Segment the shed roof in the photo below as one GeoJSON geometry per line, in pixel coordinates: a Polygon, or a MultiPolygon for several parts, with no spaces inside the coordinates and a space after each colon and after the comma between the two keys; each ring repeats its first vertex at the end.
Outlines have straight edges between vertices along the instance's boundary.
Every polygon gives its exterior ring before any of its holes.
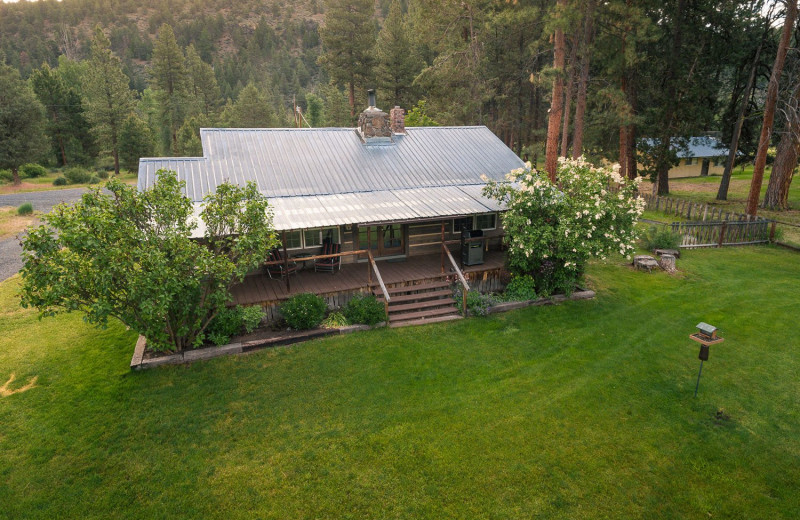
{"type": "Polygon", "coordinates": [[[454,216],[500,210],[497,203],[482,196],[483,176],[501,181],[510,170],[523,167],[524,163],[485,126],[408,128],[405,135],[393,135],[393,142],[366,145],[354,128],[295,129],[200,129],[204,154],[203,158],[145,158],[140,160],[138,189],[151,188],[160,169],[173,169],[186,184],[186,195],[196,203],[226,180],[241,185],[253,180],[274,207],[276,229],[293,229],[331,225],[380,222],[454,216]]]}
{"type": "MultiPolygon", "coordinates": [[[[712,158],[728,156],[729,150],[718,138],[707,136],[695,136],[687,138],[673,138],[671,142],[671,148],[676,149],[677,158],[712,158]]],[[[642,140],[652,147],[660,141],[657,139],[648,138],[642,140]]]]}

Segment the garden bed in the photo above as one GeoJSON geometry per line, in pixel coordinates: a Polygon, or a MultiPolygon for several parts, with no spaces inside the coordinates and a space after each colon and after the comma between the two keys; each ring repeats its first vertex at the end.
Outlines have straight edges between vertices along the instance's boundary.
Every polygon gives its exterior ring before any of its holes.
{"type": "Polygon", "coordinates": [[[351,333],[356,331],[371,329],[366,325],[354,325],[336,328],[317,328],[301,331],[272,331],[265,328],[246,335],[235,337],[231,343],[219,346],[208,346],[177,353],[169,352],[158,352],[147,349],[146,340],[143,336],[139,336],[130,365],[132,369],[137,370],[164,365],[186,363],[234,354],[241,354],[273,347],[298,343],[321,337],[351,333]]]}

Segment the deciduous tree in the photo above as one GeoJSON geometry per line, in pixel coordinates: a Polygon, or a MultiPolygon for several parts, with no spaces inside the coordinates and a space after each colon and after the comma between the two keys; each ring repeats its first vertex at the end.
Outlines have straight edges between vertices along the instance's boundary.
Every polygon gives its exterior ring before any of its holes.
{"type": "Polygon", "coordinates": [[[43,317],[74,311],[82,312],[88,322],[102,327],[113,317],[145,337],[152,349],[183,351],[199,343],[208,324],[222,307],[231,301],[230,288],[267,257],[269,250],[277,244],[268,203],[252,182],[244,188],[224,183],[206,197],[199,214],[206,227],[200,240],[193,238],[197,228],[192,201],[182,194],[184,184],[174,172],[160,171],[155,185],[142,192],[113,178],[106,186],[111,195],[94,188],[73,205],[60,205],[43,217],[44,225],[32,230],[23,241],[21,305],[38,309],[43,317]]]}

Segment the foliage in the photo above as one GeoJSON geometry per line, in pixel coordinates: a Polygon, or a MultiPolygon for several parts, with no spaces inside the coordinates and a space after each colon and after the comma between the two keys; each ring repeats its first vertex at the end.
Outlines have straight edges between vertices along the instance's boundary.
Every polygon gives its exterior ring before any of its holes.
{"type": "Polygon", "coordinates": [[[70,183],[69,182],[63,175],[60,176],[56,177],[53,181],[53,186],[64,186],[70,183]]]}
{"type": "Polygon", "coordinates": [[[131,114],[126,119],[121,129],[119,137],[119,154],[120,166],[125,169],[134,172],[138,171],[138,166],[139,158],[151,156],[155,153],[155,141],[149,127],[145,121],[135,114],[131,114]]]}
{"type": "MultiPolygon", "coordinates": [[[[484,294],[476,290],[470,289],[467,293],[467,311],[469,315],[483,317],[489,315],[489,308],[499,301],[493,294],[484,294]]],[[[459,286],[454,289],[454,299],[459,310],[463,309],[463,292],[459,286]]]]}
{"type": "Polygon", "coordinates": [[[5,64],[0,55],[0,169],[10,169],[12,173],[12,179],[14,183],[19,183],[18,169],[20,165],[42,155],[47,150],[47,142],[44,131],[45,121],[43,108],[28,84],[21,79],[18,71],[5,64]]]}
{"type": "Polygon", "coordinates": [[[73,167],[63,170],[63,176],[65,177],[69,184],[80,184],[89,183],[91,179],[91,173],[84,168],[80,167],[73,167]]]}
{"type": "Polygon", "coordinates": [[[21,177],[26,178],[36,178],[41,177],[47,175],[47,169],[39,164],[31,163],[26,163],[19,168],[19,172],[21,177]]]}
{"type": "Polygon", "coordinates": [[[394,0],[391,4],[388,15],[384,21],[383,26],[377,38],[375,49],[376,58],[375,75],[379,89],[385,94],[387,101],[384,106],[410,106],[414,99],[414,80],[423,68],[425,63],[411,38],[412,32],[404,15],[402,4],[399,0],[394,0]]]}
{"type": "Polygon", "coordinates": [[[31,203],[27,202],[22,204],[17,208],[17,214],[21,216],[31,215],[33,212],[33,207],[31,203]]]}
{"type": "Polygon", "coordinates": [[[108,180],[110,177],[110,173],[106,170],[101,170],[97,172],[97,174],[98,178],[102,180],[108,180]]]}
{"type": "Polygon", "coordinates": [[[222,307],[209,324],[205,333],[205,337],[215,345],[223,345],[228,343],[231,337],[245,333],[250,333],[256,329],[265,315],[262,309],[258,306],[243,307],[238,305],[231,307],[222,307]]]}
{"type": "Polygon", "coordinates": [[[11,170],[7,169],[0,169],[0,182],[12,182],[14,178],[12,173],[11,170]]]}
{"type": "Polygon", "coordinates": [[[96,174],[92,174],[89,179],[88,183],[91,184],[96,184],[100,182],[101,181],[100,177],[96,174]]]}
{"type": "Polygon", "coordinates": [[[110,152],[115,161],[115,173],[119,175],[119,139],[120,131],[133,106],[133,94],[129,87],[129,81],[122,69],[120,59],[110,50],[110,43],[99,24],[95,28],[91,46],[91,56],[87,73],[83,86],[86,102],[86,118],[92,125],[92,132],[103,151],[110,152]]]}
{"type": "Polygon", "coordinates": [[[593,257],[604,258],[617,252],[627,256],[634,248],[633,243],[636,238],[634,226],[644,208],[644,200],[635,196],[638,181],[630,182],[620,177],[615,169],[597,168],[581,159],[571,160],[560,158],[557,184],[553,184],[544,172],[528,169],[516,169],[506,176],[511,183],[488,182],[483,194],[504,203],[509,210],[503,214],[503,224],[509,243],[507,265],[514,275],[532,275],[539,293],[544,296],[562,291],[569,293],[582,276],[588,260],[593,257]]]}
{"type": "Polygon", "coordinates": [[[186,70],[183,52],[177,44],[173,28],[167,24],[163,24],[159,29],[153,52],[151,72],[151,87],[155,93],[158,104],[160,122],[165,132],[165,148],[171,150],[173,154],[178,153],[177,133],[182,124],[187,113],[189,97],[188,86],[189,78],[186,70]]]}
{"type": "Polygon", "coordinates": [[[373,295],[366,295],[358,294],[353,297],[345,306],[342,311],[344,315],[351,324],[364,324],[372,326],[386,320],[386,317],[384,305],[373,295]]]}
{"type": "Polygon", "coordinates": [[[374,0],[325,0],[325,22],[319,31],[324,51],[318,62],[323,65],[331,78],[337,85],[346,86],[349,90],[350,110],[354,110],[354,92],[356,87],[365,87],[367,82],[372,79],[372,68],[374,60],[375,28],[373,20],[374,12],[374,0]]]}
{"type": "Polygon", "coordinates": [[[75,205],[60,205],[43,217],[44,225],[30,231],[23,243],[23,259],[21,299],[22,306],[38,308],[41,316],[52,316],[64,312],[81,311],[89,323],[104,327],[113,316],[148,339],[148,344],[158,350],[183,350],[196,344],[217,312],[230,301],[230,287],[243,279],[247,272],[264,259],[277,242],[271,223],[268,203],[251,182],[244,188],[224,183],[204,199],[199,216],[207,226],[201,240],[192,239],[198,224],[193,218],[193,203],[181,193],[185,186],[175,173],[161,170],[154,186],[142,192],[113,178],[106,186],[110,196],[99,189],[91,189],[75,205]]]}
{"type": "Polygon", "coordinates": [[[649,251],[653,251],[656,249],[677,249],[681,242],[681,238],[679,234],[672,231],[670,227],[666,226],[660,226],[652,225],[642,237],[641,241],[644,248],[649,251]]]}
{"type": "Polygon", "coordinates": [[[503,294],[504,299],[508,301],[524,301],[536,299],[535,281],[533,277],[529,275],[515,275],[507,285],[503,294]]]}
{"type": "Polygon", "coordinates": [[[329,316],[324,319],[321,324],[323,328],[339,328],[348,326],[351,324],[342,312],[331,312],[329,316]]]}
{"type": "Polygon", "coordinates": [[[240,93],[235,102],[230,102],[224,109],[221,118],[225,126],[233,128],[264,128],[275,127],[277,123],[275,112],[272,106],[272,100],[266,91],[257,87],[254,83],[249,83],[240,93]]]}
{"type": "Polygon", "coordinates": [[[426,100],[419,100],[416,106],[411,109],[406,116],[405,121],[405,127],[412,127],[439,126],[439,123],[438,123],[428,116],[426,105],[427,104],[426,100]]]}
{"type": "Polygon", "coordinates": [[[282,304],[280,308],[281,313],[290,327],[297,330],[307,330],[318,326],[322,321],[325,315],[327,308],[325,301],[322,297],[311,293],[302,293],[292,297],[282,304]]]}

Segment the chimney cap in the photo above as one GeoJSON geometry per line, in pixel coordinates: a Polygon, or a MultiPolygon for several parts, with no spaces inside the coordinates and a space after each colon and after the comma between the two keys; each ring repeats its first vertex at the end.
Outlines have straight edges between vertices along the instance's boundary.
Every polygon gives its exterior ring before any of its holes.
{"type": "Polygon", "coordinates": [[[368,89],[367,94],[368,92],[368,103],[369,107],[376,107],[376,102],[375,89],[368,89]]]}

